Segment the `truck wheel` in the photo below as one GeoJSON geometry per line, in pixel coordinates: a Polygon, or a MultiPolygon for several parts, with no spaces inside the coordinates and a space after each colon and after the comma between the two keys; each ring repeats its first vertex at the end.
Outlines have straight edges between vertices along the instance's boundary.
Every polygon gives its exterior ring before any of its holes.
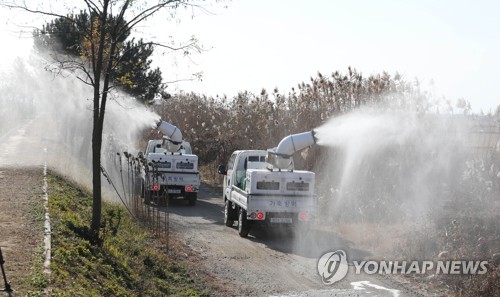
{"type": "Polygon", "coordinates": [[[232,207],[232,203],[228,200],[225,201],[224,216],[224,222],[226,226],[231,227],[234,223],[233,217],[232,215],[234,211],[232,207]]]}
{"type": "Polygon", "coordinates": [[[247,237],[250,229],[249,222],[247,219],[247,215],[245,210],[241,208],[239,209],[238,226],[238,232],[241,237],[247,237]]]}
{"type": "Polygon", "coordinates": [[[196,205],[197,197],[197,193],[192,193],[188,194],[188,202],[189,206],[194,206],[196,205]]]}

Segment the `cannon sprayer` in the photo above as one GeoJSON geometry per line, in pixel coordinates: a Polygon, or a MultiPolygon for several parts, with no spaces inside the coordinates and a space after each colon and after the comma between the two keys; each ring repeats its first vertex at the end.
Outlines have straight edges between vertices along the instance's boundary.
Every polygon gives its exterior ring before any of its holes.
{"type": "Polygon", "coordinates": [[[178,152],[181,147],[182,142],[183,138],[182,133],[177,127],[171,124],[160,119],[157,124],[157,128],[164,134],[163,138],[166,143],[166,147],[169,152],[178,152]]]}
{"type": "Polygon", "coordinates": [[[272,169],[287,170],[292,169],[292,158],[293,154],[307,147],[314,145],[317,141],[314,130],[311,131],[290,135],[286,137],[281,140],[277,147],[268,150],[267,158],[267,162],[272,166],[272,169]]]}

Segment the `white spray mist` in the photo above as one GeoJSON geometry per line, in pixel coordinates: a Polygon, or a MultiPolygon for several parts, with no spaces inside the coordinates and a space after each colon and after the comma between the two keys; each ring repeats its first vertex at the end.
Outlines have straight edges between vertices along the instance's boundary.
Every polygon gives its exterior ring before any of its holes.
{"type": "MultiPolygon", "coordinates": [[[[463,169],[466,151],[467,121],[447,115],[419,115],[408,112],[361,109],[335,119],[316,129],[320,145],[327,145],[337,157],[327,168],[338,167],[340,173],[331,180],[322,180],[324,186],[331,186],[336,193],[337,207],[342,208],[342,204],[355,206],[360,217],[370,218],[370,205],[375,212],[386,211],[388,217],[400,215],[401,217],[422,215],[429,207],[432,201],[437,202],[441,200],[443,192],[460,173],[459,164],[463,169]]],[[[320,172],[325,170],[319,167],[320,172]]]]}
{"type": "MultiPolygon", "coordinates": [[[[495,143],[500,140],[498,131],[481,151],[477,147],[480,141],[472,140],[472,135],[485,135],[483,127],[477,134],[477,122],[483,122],[498,130],[492,118],[459,115],[419,114],[413,112],[389,110],[382,108],[361,108],[344,115],[335,117],[315,130],[319,145],[323,147],[323,159],[318,161],[315,168],[320,205],[317,228],[334,232],[311,232],[296,241],[295,251],[316,251],[318,255],[330,249],[346,248],[355,256],[357,251],[349,249],[353,243],[344,240],[343,235],[355,241],[368,243],[362,249],[370,249],[374,253],[392,251],[397,245],[398,234],[406,233],[405,226],[413,226],[448,216],[473,205],[478,210],[490,211],[494,206],[494,195],[486,194],[483,198],[467,193],[466,174],[471,160],[500,155],[500,151],[495,150],[495,143]]],[[[500,172],[499,164],[492,164],[490,169],[493,180],[500,172]]],[[[483,186],[479,181],[475,187],[483,186]]],[[[363,253],[358,251],[357,255],[361,257],[363,253]]]]}
{"type": "MultiPolygon", "coordinates": [[[[91,189],[92,93],[92,88],[78,80],[74,75],[65,72],[55,73],[46,70],[44,61],[36,55],[32,55],[28,58],[17,58],[8,65],[4,64],[3,69],[0,73],[0,136],[3,140],[0,152],[0,166],[14,165],[33,166],[42,164],[45,157],[50,167],[86,186],[91,189]]],[[[115,181],[119,181],[118,172],[110,167],[117,167],[116,153],[126,151],[135,154],[141,150],[136,144],[143,129],[153,128],[159,116],[127,95],[114,91],[108,100],[103,134],[102,163],[107,170],[116,173],[112,177],[115,181]]]]}

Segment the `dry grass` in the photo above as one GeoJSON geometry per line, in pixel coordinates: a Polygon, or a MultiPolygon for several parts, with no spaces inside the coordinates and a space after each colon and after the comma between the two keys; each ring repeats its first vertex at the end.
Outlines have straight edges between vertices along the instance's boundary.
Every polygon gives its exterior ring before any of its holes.
{"type": "MultiPolygon", "coordinates": [[[[225,97],[207,97],[202,95],[181,93],[163,102],[156,110],[164,120],[173,123],[181,129],[185,138],[191,142],[195,152],[200,158],[202,165],[214,168],[214,164],[224,163],[233,151],[239,149],[264,149],[276,146],[278,141],[287,135],[310,130],[320,125],[332,117],[345,113],[362,105],[379,104],[383,103],[391,107],[404,108],[410,107],[419,110],[428,108],[417,84],[403,80],[399,74],[392,76],[386,73],[364,77],[354,69],[349,68],[346,74],[335,72],[328,77],[319,73],[307,83],[303,82],[285,94],[276,89],[270,93],[264,89],[258,94],[243,91],[233,98],[225,97]]],[[[316,161],[315,154],[311,154],[304,166],[311,168],[316,161]]],[[[145,140],[160,136],[152,132],[144,136],[145,140]]],[[[217,177],[210,174],[206,177],[215,181],[217,177]]]]}

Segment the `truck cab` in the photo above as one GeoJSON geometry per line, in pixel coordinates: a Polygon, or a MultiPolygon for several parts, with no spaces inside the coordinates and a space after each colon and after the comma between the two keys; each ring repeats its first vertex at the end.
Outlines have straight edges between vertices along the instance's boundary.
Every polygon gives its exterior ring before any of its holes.
{"type": "Polygon", "coordinates": [[[249,150],[245,151],[241,150],[239,151],[235,151],[231,156],[228,162],[226,167],[222,168],[222,171],[227,171],[224,175],[224,185],[223,190],[226,195],[230,196],[231,192],[230,191],[233,185],[242,190],[245,190],[246,186],[246,173],[247,169],[265,168],[267,164],[265,159],[268,152],[261,150],[249,150]]]}

